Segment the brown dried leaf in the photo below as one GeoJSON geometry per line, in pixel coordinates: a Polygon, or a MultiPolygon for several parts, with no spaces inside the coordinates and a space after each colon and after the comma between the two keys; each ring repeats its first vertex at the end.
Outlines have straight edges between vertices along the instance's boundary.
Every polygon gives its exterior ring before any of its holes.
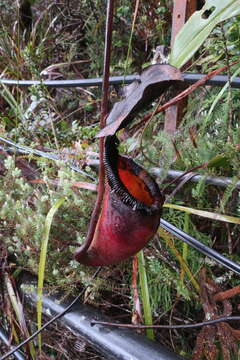
{"type": "Polygon", "coordinates": [[[124,88],[124,92],[126,96],[123,100],[115,104],[106,121],[107,126],[98,133],[97,137],[101,137],[115,134],[116,131],[125,126],[132,120],[135,114],[162,94],[172,85],[178,85],[183,79],[180,70],[172,66],[165,64],[156,64],[150,66],[142,72],[139,82],[137,81],[124,88]]]}

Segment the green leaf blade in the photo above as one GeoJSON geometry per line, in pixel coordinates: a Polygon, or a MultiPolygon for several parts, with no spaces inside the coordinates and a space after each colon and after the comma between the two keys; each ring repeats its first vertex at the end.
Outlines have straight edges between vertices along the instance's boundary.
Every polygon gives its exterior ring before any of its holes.
{"type": "Polygon", "coordinates": [[[181,211],[183,211],[187,213],[203,217],[214,220],[225,222],[229,223],[240,224],[240,218],[232,216],[225,215],[217,213],[201,210],[200,210],[193,208],[186,207],[173,204],[166,203],[162,206],[166,207],[181,211]]]}
{"type": "MultiPolygon", "coordinates": [[[[137,254],[139,270],[139,275],[141,291],[143,307],[144,317],[144,321],[145,325],[152,325],[153,323],[151,306],[150,302],[150,298],[148,284],[147,276],[146,272],[144,254],[142,250],[137,254]]],[[[154,340],[154,334],[153,329],[147,329],[146,332],[147,337],[151,340],[154,340]]]]}
{"type": "Polygon", "coordinates": [[[169,63],[175,67],[180,68],[188,61],[189,61],[194,54],[199,48],[213,29],[219,23],[239,14],[240,14],[240,0],[207,0],[204,6],[201,10],[197,11],[192,15],[181,29],[177,35],[171,52],[169,63]],[[204,13],[205,13],[212,8],[214,8],[213,12],[206,18],[204,18],[204,13]]]}
{"type": "MultiPolygon", "coordinates": [[[[42,241],[41,248],[39,264],[38,277],[38,284],[37,293],[38,297],[37,304],[37,323],[38,329],[40,329],[42,324],[42,303],[43,289],[44,277],[46,261],[48,244],[50,231],[53,219],[54,216],[59,207],[62,205],[65,200],[65,198],[60,198],[55,202],[51,208],[48,213],[45,221],[44,234],[42,241]]],[[[38,339],[39,349],[41,353],[41,332],[38,336],[38,339]]]]}

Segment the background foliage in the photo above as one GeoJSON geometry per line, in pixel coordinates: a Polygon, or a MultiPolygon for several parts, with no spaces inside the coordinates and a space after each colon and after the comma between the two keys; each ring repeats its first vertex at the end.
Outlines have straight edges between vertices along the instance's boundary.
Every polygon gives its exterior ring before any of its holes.
{"type": "MultiPolygon", "coordinates": [[[[10,139],[18,143],[54,153],[85,170],[94,180],[69,170],[64,161],[55,162],[34,156],[9,155],[1,147],[0,154],[0,248],[1,277],[6,271],[16,280],[21,270],[37,274],[41,242],[45,220],[49,210],[58,199],[65,197],[65,202],[58,210],[52,224],[48,248],[45,280],[47,289],[51,292],[61,289],[63,296],[76,293],[81,286],[89,282],[91,271],[73,260],[74,249],[84,240],[91,211],[95,197],[94,192],[73,187],[74,182],[85,181],[97,184],[97,175],[92,165],[97,158],[98,144],[95,138],[98,128],[101,92],[100,88],[47,89],[43,86],[34,86],[28,89],[2,86],[0,90],[0,136],[10,139]],[[28,182],[33,179],[38,180],[35,184],[28,182]]],[[[131,156],[151,171],[153,166],[163,168],[165,176],[158,179],[161,187],[166,181],[167,169],[187,170],[209,161],[209,167],[198,170],[202,175],[231,177],[233,183],[224,189],[205,184],[204,180],[196,184],[186,184],[169,202],[197,209],[239,217],[240,208],[239,195],[236,184],[239,178],[239,146],[240,142],[239,119],[239,90],[228,88],[221,94],[219,88],[205,86],[198,89],[189,97],[186,114],[173,137],[163,132],[164,116],[159,114],[144,128],[137,131],[122,143],[121,150],[131,156]]],[[[57,0],[50,3],[43,0],[15,2],[0,0],[1,21],[0,26],[0,77],[23,79],[70,79],[102,76],[106,2],[98,0],[57,0]]],[[[200,270],[204,265],[212,277],[225,290],[238,284],[237,277],[201,256],[196,251],[177,241],[173,245],[168,238],[158,234],[145,250],[145,257],[151,306],[155,322],[190,321],[202,321],[204,316],[196,288],[184,271],[176,256],[176,248],[198,283],[200,270]]],[[[170,45],[172,1],[141,1],[130,47],[129,40],[135,3],[124,0],[118,0],[115,12],[111,74],[136,73],[152,62],[153,50],[159,44],[170,45]]],[[[239,226],[211,220],[165,208],[163,218],[236,261],[240,261],[239,226]]],[[[240,46],[240,17],[234,17],[216,26],[195,55],[187,71],[204,73],[227,64],[239,58],[240,46]]],[[[101,277],[92,285],[90,302],[95,306],[100,306],[130,322],[133,303],[131,284],[131,260],[123,264],[106,269],[101,277]]],[[[156,334],[157,340],[190,358],[198,332],[182,331],[173,333],[164,332],[164,336],[156,334]]],[[[14,330],[13,320],[3,315],[6,302],[10,308],[10,301],[1,295],[0,319],[8,323],[8,329],[14,330]]],[[[43,346],[44,353],[64,358],[64,353],[55,345],[50,349],[43,346]]],[[[111,106],[118,100],[119,88],[111,87],[111,106]]],[[[230,76],[239,70],[239,63],[225,73],[230,76]]],[[[233,307],[237,310],[237,301],[233,300],[233,307]]]]}

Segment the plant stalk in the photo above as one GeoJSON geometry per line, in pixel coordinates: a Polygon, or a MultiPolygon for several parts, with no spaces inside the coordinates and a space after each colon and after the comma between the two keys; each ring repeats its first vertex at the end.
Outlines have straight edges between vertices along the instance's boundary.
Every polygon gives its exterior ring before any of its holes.
{"type": "MultiPolygon", "coordinates": [[[[107,114],[108,114],[108,104],[109,82],[110,65],[112,36],[113,20],[114,4],[114,0],[108,0],[107,9],[106,29],[105,34],[104,64],[103,79],[102,90],[103,94],[101,104],[100,127],[101,129],[105,127],[107,114]]],[[[101,209],[101,206],[104,194],[104,185],[105,173],[103,160],[104,154],[104,138],[99,139],[99,180],[97,197],[95,205],[92,214],[88,231],[86,239],[83,245],[76,251],[75,255],[76,261],[84,253],[87,251],[92,241],[100,213],[101,209]]]]}

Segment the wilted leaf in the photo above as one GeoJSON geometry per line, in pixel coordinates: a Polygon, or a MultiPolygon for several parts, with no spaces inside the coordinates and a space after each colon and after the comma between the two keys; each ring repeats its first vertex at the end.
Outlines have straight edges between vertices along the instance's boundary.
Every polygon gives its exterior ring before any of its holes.
{"type": "Polygon", "coordinates": [[[132,120],[135,114],[158,97],[169,88],[172,84],[178,85],[183,79],[180,71],[172,66],[165,64],[156,64],[148,67],[141,75],[139,82],[137,81],[124,88],[126,96],[123,100],[115,104],[106,121],[108,125],[98,133],[97,137],[101,137],[115,134],[116,131],[125,126],[132,120]]]}
{"type": "MultiPolygon", "coordinates": [[[[5,274],[5,279],[7,291],[13,308],[16,315],[16,318],[18,321],[20,328],[23,333],[25,337],[29,337],[29,332],[27,326],[25,317],[23,309],[23,305],[19,297],[18,293],[14,289],[11,278],[10,277],[6,272],[5,274]]],[[[29,347],[30,353],[33,359],[35,359],[35,350],[34,345],[32,341],[29,342],[29,347]]]]}

